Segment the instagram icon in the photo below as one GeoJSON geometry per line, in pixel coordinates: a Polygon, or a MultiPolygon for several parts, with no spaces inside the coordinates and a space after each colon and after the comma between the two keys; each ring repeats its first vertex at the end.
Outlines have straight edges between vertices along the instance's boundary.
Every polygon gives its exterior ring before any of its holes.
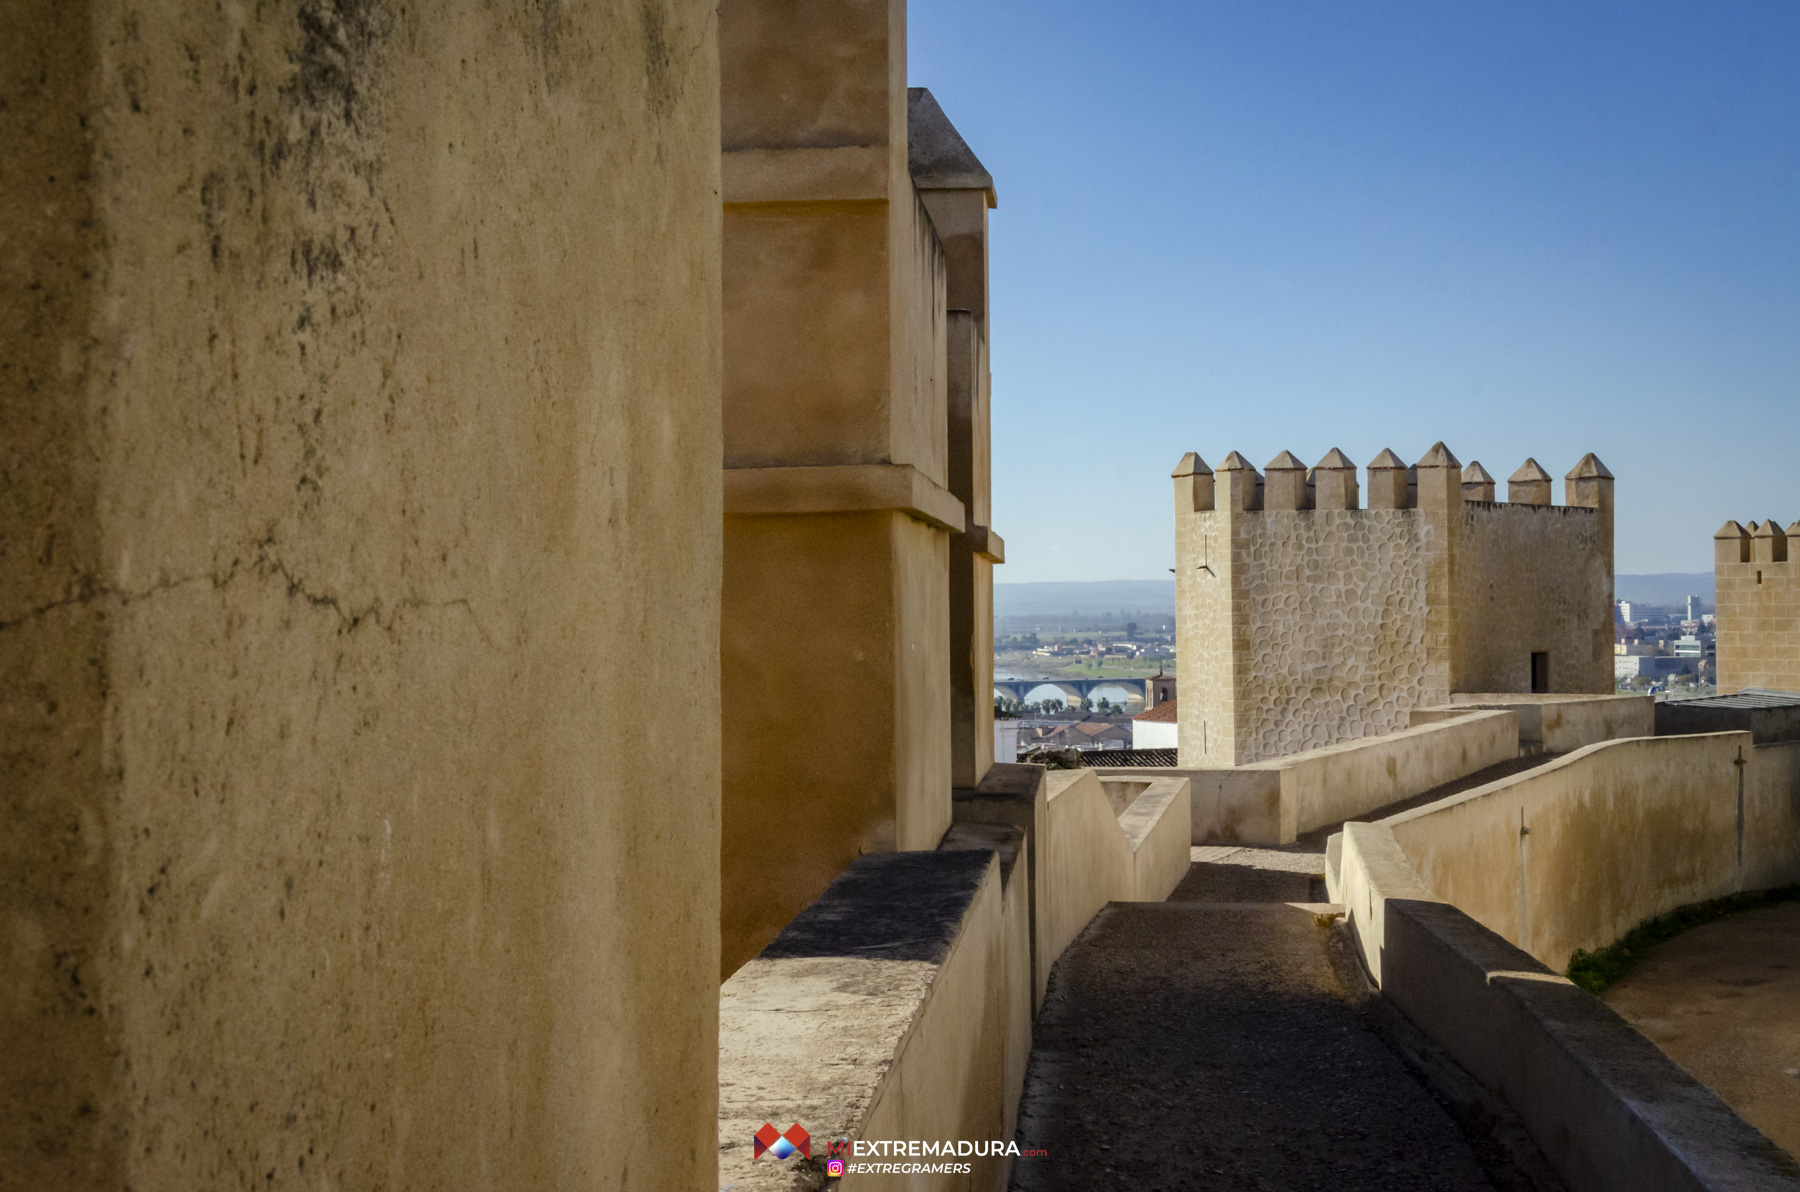
{"type": "Polygon", "coordinates": [[[830,1178],[841,1178],[845,1173],[845,1165],[843,1159],[829,1159],[826,1165],[826,1175],[830,1178]]]}

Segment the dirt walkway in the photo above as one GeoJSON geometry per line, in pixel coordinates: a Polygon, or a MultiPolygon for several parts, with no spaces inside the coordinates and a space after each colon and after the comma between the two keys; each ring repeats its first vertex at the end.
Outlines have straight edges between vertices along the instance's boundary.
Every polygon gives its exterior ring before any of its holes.
{"type": "Polygon", "coordinates": [[[1038,1023],[1018,1132],[1021,1149],[1044,1148],[1046,1157],[1015,1159],[1013,1187],[1023,1192],[1071,1189],[1329,1189],[1333,1192],[1521,1188],[1529,1185],[1494,1155],[1476,1150],[1434,1096],[1372,1030],[1346,997],[1328,957],[1325,925],[1313,910],[1289,903],[1316,900],[1323,855],[1299,850],[1198,848],[1193,869],[1167,904],[1115,904],[1103,911],[1057,963],[1038,1023]]]}
{"type": "Polygon", "coordinates": [[[1790,1154],[1800,1156],[1800,903],[1789,903],[1742,912],[1693,929],[1648,949],[1629,973],[1605,992],[1604,1000],[1748,1121],[1790,1154]]]}

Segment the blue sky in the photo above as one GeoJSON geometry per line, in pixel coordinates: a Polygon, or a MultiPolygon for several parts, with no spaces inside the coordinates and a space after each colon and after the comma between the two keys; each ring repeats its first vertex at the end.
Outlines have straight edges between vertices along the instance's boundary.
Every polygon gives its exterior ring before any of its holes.
{"type": "Polygon", "coordinates": [[[1169,469],[1190,448],[1213,464],[1236,448],[1259,466],[1285,448],[1312,463],[1335,445],[1363,465],[1385,445],[1414,461],[1438,438],[1503,481],[1529,454],[1559,477],[1591,449],[1618,475],[1617,566],[1622,573],[1711,570],[1711,534],[1724,519],[1800,519],[1800,4],[1787,3],[1333,3],[1131,4],[911,1],[909,81],[929,87],[995,177],[1001,205],[992,215],[994,525],[1009,545],[999,581],[1163,578],[1173,560],[1169,469]]]}

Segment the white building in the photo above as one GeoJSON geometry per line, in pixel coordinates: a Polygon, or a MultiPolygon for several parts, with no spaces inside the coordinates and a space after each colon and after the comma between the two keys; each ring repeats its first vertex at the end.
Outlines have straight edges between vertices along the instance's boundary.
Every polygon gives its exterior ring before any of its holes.
{"type": "Polygon", "coordinates": [[[1132,749],[1178,749],[1177,701],[1172,698],[1132,718],[1132,749]]]}

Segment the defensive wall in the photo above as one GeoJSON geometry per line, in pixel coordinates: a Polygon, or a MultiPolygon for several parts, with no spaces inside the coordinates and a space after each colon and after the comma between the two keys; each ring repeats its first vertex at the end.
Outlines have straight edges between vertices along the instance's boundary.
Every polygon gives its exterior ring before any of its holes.
{"type": "Polygon", "coordinates": [[[1414,709],[1409,720],[1414,726],[1461,715],[1475,708],[1511,710],[1518,718],[1520,752],[1562,754],[1598,741],[1656,734],[1658,704],[1648,695],[1559,696],[1498,693],[1453,693],[1450,706],[1414,709]]]}
{"type": "Polygon", "coordinates": [[[1575,950],[1606,947],[1640,923],[1681,906],[1738,892],[1800,882],[1800,742],[1756,745],[1748,732],[1704,734],[1600,742],[1521,774],[1383,820],[1426,885],[1490,929],[1560,972],[1575,950]]]}
{"type": "Polygon", "coordinates": [[[1641,1189],[1787,1190],[1800,1187],[1800,1166],[1603,1003],[1440,896],[1419,876],[1390,824],[1349,823],[1334,840],[1328,882],[1332,898],[1342,906],[1355,952],[1381,997],[1446,1054],[1451,1063],[1509,1106],[1568,1187],[1608,1192],[1636,1192],[1641,1189]]]}
{"type": "Polygon", "coordinates": [[[1800,692],[1800,520],[1784,528],[1772,519],[1746,526],[1728,520],[1715,535],[1717,687],[1722,695],[1753,687],[1800,692]]]}
{"type": "Polygon", "coordinates": [[[1190,695],[1180,703],[1180,759],[1187,766],[1239,765],[1405,728],[1414,708],[1448,704],[1454,692],[1611,693],[1613,477],[1591,453],[1565,477],[1565,506],[1550,505],[1550,477],[1531,459],[1512,476],[1508,503],[1495,502],[1492,479],[1474,462],[1466,471],[1441,442],[1410,468],[1389,450],[1368,465],[1368,506],[1362,506],[1356,466],[1335,449],[1311,469],[1284,451],[1260,473],[1236,451],[1215,472],[1192,452],[1174,470],[1179,667],[1190,695]]]}
{"type": "Polygon", "coordinates": [[[1470,702],[1413,711],[1409,728],[1235,767],[1108,767],[1107,778],[1169,776],[1186,777],[1192,785],[1193,844],[1288,844],[1304,833],[1386,807],[1519,756],[1572,750],[1596,741],[1629,735],[1648,735],[1653,729],[1652,697],[1639,695],[1589,697],[1472,695],[1455,697],[1470,702]]]}
{"type": "Polygon", "coordinates": [[[0,1184],[37,1189],[615,1187],[692,1190],[712,1179],[716,1088],[720,287],[717,46],[713,5],[211,5],[21,0],[0,6],[0,439],[7,452],[0,529],[0,930],[7,985],[0,1026],[0,1184]]]}
{"type": "MultiPolygon", "coordinates": [[[[979,786],[957,791],[956,821],[936,851],[864,855],[720,989],[719,1186],[743,1191],[819,1187],[829,1140],[839,1138],[1011,1141],[1035,1015],[1056,958],[1108,901],[1164,901],[1189,870],[1189,802],[1186,781],[1168,778],[1105,783],[1091,771],[1047,772],[1039,766],[997,763],[979,786]],[[777,1165],[753,1163],[752,1134],[766,1121],[804,1124],[813,1137],[812,1158],[777,1165]]],[[[967,1157],[973,1171],[965,1176],[848,1175],[845,1188],[1005,1187],[1009,1169],[1005,1154],[967,1157]]]]}

